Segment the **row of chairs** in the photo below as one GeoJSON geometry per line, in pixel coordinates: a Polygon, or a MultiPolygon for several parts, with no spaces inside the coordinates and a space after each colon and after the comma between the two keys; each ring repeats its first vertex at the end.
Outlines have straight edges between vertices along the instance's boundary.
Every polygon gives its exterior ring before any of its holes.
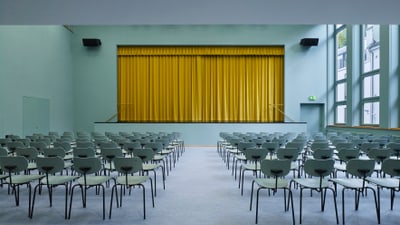
{"type": "MultiPolygon", "coordinates": [[[[234,150],[238,153],[234,156],[243,162],[239,179],[239,185],[243,196],[244,171],[248,170],[252,171],[256,176],[252,183],[251,202],[252,203],[254,183],[258,184],[257,196],[256,223],[258,216],[258,192],[262,189],[266,189],[274,191],[281,188],[289,192],[289,201],[293,201],[289,183],[301,188],[300,195],[300,224],[302,216],[302,190],[307,188],[319,191],[321,194],[321,210],[324,210],[326,190],[331,190],[334,197],[337,224],[338,220],[336,201],[336,193],[337,185],[343,186],[342,198],[342,216],[343,223],[345,222],[344,209],[344,190],[350,189],[356,191],[356,210],[358,206],[360,194],[367,190],[371,190],[375,197],[375,202],[378,224],[380,221],[380,199],[379,191],[381,187],[391,188],[391,199],[394,200],[394,191],[399,191],[399,180],[394,178],[385,178],[385,175],[398,177],[399,175],[394,170],[400,171],[400,163],[392,150],[386,147],[384,148],[374,149],[365,154],[356,146],[350,149],[338,149],[328,140],[328,145],[322,147],[315,144],[320,142],[318,138],[314,139],[306,138],[301,134],[289,141],[283,146],[278,144],[267,151],[266,143],[259,145],[243,140],[239,143],[229,142],[229,135],[222,134],[222,140],[218,142],[218,151],[220,155],[225,155],[221,152],[234,150]],[[346,151],[350,151],[355,154],[355,157],[344,160],[339,156],[346,151]],[[291,181],[280,179],[286,175],[292,170],[297,170],[297,175],[293,175],[291,181]],[[390,154],[386,158],[373,157],[371,153],[380,151],[390,154]],[[380,166],[381,175],[376,178],[369,177],[373,172],[377,172],[377,165],[380,166]],[[275,163],[279,165],[280,161],[285,161],[287,169],[283,170],[274,166],[275,163]],[[342,177],[337,175],[338,165],[341,165],[342,171],[346,176],[342,177]],[[370,187],[364,182],[374,183],[380,187],[375,189],[370,187]],[[306,176],[312,176],[320,179],[315,179],[310,182],[306,176]],[[275,181],[268,179],[262,178],[262,176],[275,177],[275,181]],[[350,180],[349,176],[362,178],[350,180]],[[322,155],[320,151],[331,152],[322,155]],[[321,179],[329,175],[331,179],[321,179]],[[378,190],[378,197],[376,197],[376,190],[378,190]],[[287,157],[283,156],[286,151],[287,157]],[[364,168],[367,164],[369,167],[364,168]],[[290,154],[291,150],[294,154],[290,154]],[[391,185],[387,185],[388,181],[391,185]]],[[[285,210],[288,211],[289,203],[287,206],[285,201],[285,210]]],[[[292,211],[294,224],[294,213],[292,211]]]]}
{"type": "MultiPolygon", "coordinates": [[[[26,184],[28,188],[28,216],[32,218],[34,209],[36,194],[43,187],[47,187],[49,194],[50,206],[52,206],[52,191],[55,186],[65,185],[65,218],[69,219],[71,215],[74,189],[81,189],[83,207],[86,207],[86,191],[92,187],[96,188],[96,195],[100,189],[103,194],[103,220],[105,216],[105,207],[104,184],[115,183],[112,187],[109,217],[111,218],[112,203],[115,194],[117,208],[122,206],[122,193],[126,193],[123,187],[131,189],[135,185],[143,188],[143,202],[144,218],[146,217],[145,204],[145,191],[144,182],[150,181],[152,201],[153,208],[157,189],[156,170],[161,168],[162,172],[163,189],[165,189],[165,174],[167,157],[174,161],[174,165],[178,158],[184,151],[184,142],[175,134],[168,144],[155,141],[166,134],[162,133],[158,136],[154,133],[141,134],[141,142],[137,141],[133,142],[125,138],[124,144],[115,142],[117,136],[112,133],[108,135],[97,134],[96,138],[102,138],[102,142],[95,142],[94,135],[80,134],[68,141],[64,141],[65,145],[58,145],[59,141],[54,142],[42,149],[35,148],[36,141],[31,141],[29,147],[18,147],[14,149],[7,149],[7,145],[0,149],[0,169],[4,172],[0,177],[3,183],[8,184],[15,195],[16,205],[19,206],[19,187],[26,184]],[[33,193],[33,200],[31,201],[32,184],[36,183],[33,193]],[[148,176],[148,172],[154,172],[154,180],[148,176]],[[70,195],[69,210],[67,206],[68,202],[67,195],[70,195]],[[70,174],[63,175],[69,168],[70,174]],[[34,157],[30,157],[29,152],[33,152],[34,157]],[[117,187],[120,186],[119,197],[117,187]],[[143,141],[154,140],[147,143],[143,141]],[[146,137],[153,137],[144,139],[146,137]]],[[[18,142],[17,137],[10,142],[18,142]]],[[[120,135],[118,139],[124,139],[120,135]]]]}

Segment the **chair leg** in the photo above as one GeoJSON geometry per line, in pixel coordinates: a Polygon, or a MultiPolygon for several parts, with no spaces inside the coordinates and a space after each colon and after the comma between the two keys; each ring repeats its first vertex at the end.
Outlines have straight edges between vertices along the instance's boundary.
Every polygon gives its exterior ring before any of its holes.
{"type": "Polygon", "coordinates": [[[332,188],[326,188],[332,191],[334,204],[335,210],[336,219],[336,223],[339,224],[339,221],[337,208],[336,193],[334,189],[332,188]]]}
{"type": "Polygon", "coordinates": [[[250,212],[252,210],[252,206],[253,196],[254,185],[255,181],[254,180],[252,181],[251,190],[250,205],[250,212]]]}

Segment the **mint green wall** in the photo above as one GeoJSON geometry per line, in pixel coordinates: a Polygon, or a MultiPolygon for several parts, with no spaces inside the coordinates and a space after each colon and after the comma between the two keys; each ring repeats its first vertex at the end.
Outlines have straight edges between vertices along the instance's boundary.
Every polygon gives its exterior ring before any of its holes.
{"type": "Polygon", "coordinates": [[[116,57],[117,45],[285,45],[285,112],[287,116],[286,121],[300,121],[300,103],[308,101],[308,96],[313,95],[317,96],[317,102],[326,103],[327,83],[327,25],[164,25],[148,25],[144,26],[135,25],[133,26],[72,26],[73,34],[71,44],[73,51],[73,69],[75,97],[74,102],[75,130],[93,130],[93,122],[103,122],[116,114],[117,110],[116,104],[117,100],[117,74],[116,57]],[[299,40],[306,37],[319,37],[319,46],[306,48],[299,45],[299,40]],[[97,48],[82,47],[82,38],[100,38],[102,43],[101,47],[97,48]]]}
{"type": "Polygon", "coordinates": [[[72,58],[70,45],[71,41],[71,32],[66,29],[62,26],[0,26],[0,136],[11,133],[21,135],[27,135],[23,133],[23,97],[31,97],[44,99],[48,99],[50,112],[49,125],[50,130],[58,131],[73,130],[73,107],[72,64],[72,58]]]}

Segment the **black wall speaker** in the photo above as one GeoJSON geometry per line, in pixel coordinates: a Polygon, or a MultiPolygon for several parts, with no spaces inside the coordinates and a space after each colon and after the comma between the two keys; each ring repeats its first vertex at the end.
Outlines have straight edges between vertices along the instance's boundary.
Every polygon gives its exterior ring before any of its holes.
{"type": "Polygon", "coordinates": [[[96,47],[101,46],[101,41],[100,39],[90,38],[83,38],[82,40],[83,46],[90,47],[96,47]]]}
{"type": "Polygon", "coordinates": [[[300,45],[305,46],[317,46],[319,41],[319,39],[317,38],[303,38],[302,40],[301,38],[300,45]]]}

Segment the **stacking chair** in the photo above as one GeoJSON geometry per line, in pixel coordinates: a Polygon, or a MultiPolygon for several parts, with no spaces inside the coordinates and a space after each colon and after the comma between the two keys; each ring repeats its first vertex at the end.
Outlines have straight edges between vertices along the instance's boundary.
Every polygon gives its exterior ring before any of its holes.
{"type": "Polygon", "coordinates": [[[133,153],[135,157],[139,157],[142,161],[143,163],[142,167],[142,171],[147,173],[151,170],[154,174],[154,196],[158,195],[157,194],[157,181],[156,170],[161,167],[162,172],[163,188],[165,191],[165,182],[166,178],[165,174],[165,170],[164,166],[156,162],[153,162],[153,160],[155,153],[152,149],[148,148],[141,148],[139,149],[137,148],[133,150],[133,153]]]}
{"type": "Polygon", "coordinates": [[[346,170],[349,174],[353,176],[352,178],[334,178],[329,180],[334,183],[336,191],[337,189],[337,185],[341,185],[343,187],[342,192],[342,221],[345,225],[345,190],[353,190],[355,193],[355,210],[358,210],[359,205],[360,195],[366,193],[367,190],[371,190],[373,192],[378,223],[380,223],[380,211],[375,189],[367,185],[368,180],[367,179],[373,173],[375,164],[375,160],[356,159],[352,159],[347,162],[346,170]]]}
{"type": "Polygon", "coordinates": [[[28,187],[28,216],[31,217],[31,192],[32,188],[31,184],[33,181],[41,179],[44,175],[36,175],[38,174],[30,175],[25,174],[23,175],[18,173],[27,170],[28,166],[28,161],[25,157],[21,156],[4,156],[0,158],[0,166],[3,171],[7,173],[7,177],[4,182],[10,185],[14,194],[16,206],[19,206],[20,192],[19,193],[20,186],[25,185],[28,187]]]}
{"type": "Polygon", "coordinates": [[[373,159],[376,161],[375,165],[375,169],[374,169],[377,174],[377,176],[382,176],[382,162],[386,159],[390,158],[391,154],[392,156],[392,151],[391,151],[388,149],[384,149],[378,148],[380,149],[373,148],[375,149],[370,149],[368,153],[368,157],[371,159],[373,159]]]}
{"type": "Polygon", "coordinates": [[[337,172],[345,172],[347,177],[347,172],[346,174],[347,168],[347,162],[352,159],[356,159],[359,158],[360,154],[360,150],[358,149],[340,149],[338,153],[339,162],[336,162],[334,166],[335,170],[334,172],[334,176],[337,177],[337,172]]]}
{"type": "Polygon", "coordinates": [[[393,208],[395,193],[400,191],[400,160],[396,159],[387,159],[383,161],[382,166],[382,171],[387,175],[392,176],[390,177],[386,177],[374,178],[370,177],[366,178],[367,181],[376,185],[377,185],[378,189],[377,187],[378,204],[380,207],[380,190],[381,188],[385,188],[390,190],[390,209],[393,210],[393,208]]]}
{"type": "Polygon", "coordinates": [[[123,148],[124,151],[132,157],[133,157],[133,151],[136,149],[141,149],[142,147],[140,143],[136,141],[137,142],[131,142],[125,143],[125,144],[123,148]]]}
{"type": "Polygon", "coordinates": [[[244,151],[245,159],[246,163],[241,166],[240,174],[239,179],[239,186],[241,189],[241,195],[243,195],[244,183],[244,179],[245,179],[244,175],[245,171],[252,171],[258,178],[257,174],[260,170],[261,173],[261,169],[260,162],[265,159],[266,159],[268,152],[268,150],[263,148],[251,148],[244,151]]]}
{"type": "Polygon", "coordinates": [[[333,197],[336,216],[336,221],[338,225],[339,222],[337,209],[336,196],[336,192],[330,185],[329,181],[325,177],[329,176],[333,172],[334,160],[332,159],[307,159],[304,164],[304,171],[306,176],[308,175],[312,177],[298,178],[291,180],[300,187],[300,225],[302,222],[302,204],[303,190],[306,189],[314,190],[320,193],[321,203],[321,211],[324,211],[325,205],[326,195],[326,191],[328,190],[332,191],[332,197],[333,197]]]}
{"type": "Polygon", "coordinates": [[[266,143],[262,144],[261,148],[267,149],[268,153],[270,157],[269,157],[271,160],[276,153],[279,148],[279,143],[277,142],[264,142],[266,143]]]}
{"type": "Polygon", "coordinates": [[[107,175],[106,172],[108,171],[108,176],[110,176],[110,173],[115,170],[114,164],[113,161],[116,157],[121,157],[123,156],[122,149],[118,148],[101,148],[101,155],[103,159],[104,160],[105,160],[104,166],[103,164],[104,175],[107,175]]]}
{"type": "MultiPolygon", "coordinates": [[[[67,176],[68,174],[68,170],[72,168],[73,165],[72,160],[71,161],[68,157],[67,159],[66,156],[64,149],[63,149],[59,147],[54,147],[56,148],[47,148],[43,150],[43,153],[44,157],[58,157],[62,159],[63,159],[64,163],[64,168],[66,171],[67,176]]],[[[62,175],[62,172],[61,173],[62,175]]]]}
{"type": "Polygon", "coordinates": [[[109,176],[93,175],[90,174],[95,174],[101,172],[102,166],[101,159],[94,157],[89,157],[85,158],[74,158],[74,165],[73,167],[74,171],[78,172],[81,176],[72,187],[71,191],[69,212],[68,219],[71,219],[72,204],[74,192],[74,189],[78,187],[81,189],[82,199],[83,208],[86,208],[87,190],[93,187],[96,187],[96,192],[98,191],[98,187],[102,192],[103,202],[103,221],[105,218],[105,188],[103,184],[109,181],[114,178],[109,176]]]}
{"type": "MultiPolygon", "coordinates": [[[[240,142],[237,147],[239,151],[239,153],[234,155],[232,161],[232,175],[234,175],[236,181],[237,175],[237,169],[238,165],[236,165],[240,162],[246,161],[246,158],[244,152],[248,149],[257,147],[255,142],[240,142]]],[[[239,181],[239,187],[240,185],[240,179],[239,181]]],[[[240,169],[239,172],[241,169],[240,167],[240,169]]]]}
{"type": "Polygon", "coordinates": [[[387,148],[392,151],[392,155],[396,157],[398,160],[400,156],[400,143],[392,142],[391,142],[387,144],[387,148]]]}
{"type": "Polygon", "coordinates": [[[36,163],[36,158],[37,158],[39,153],[38,152],[34,147],[29,147],[19,148],[19,147],[15,150],[15,154],[18,156],[22,156],[25,157],[28,161],[28,167],[25,172],[27,174],[29,174],[31,171],[36,169],[37,168],[36,163]]]}
{"type": "Polygon", "coordinates": [[[53,189],[57,186],[63,185],[65,188],[65,211],[64,216],[67,220],[68,200],[68,186],[71,185],[72,181],[78,178],[78,176],[67,176],[56,174],[57,173],[62,172],[65,166],[63,158],[57,157],[37,157],[37,166],[39,171],[46,176],[35,186],[34,191],[32,204],[31,215],[30,217],[32,218],[35,204],[35,200],[37,189],[41,190],[41,186],[46,186],[48,190],[49,197],[50,207],[52,207],[52,197],[53,189]]]}
{"type": "Polygon", "coordinates": [[[146,196],[144,183],[149,180],[150,181],[151,189],[152,203],[154,208],[154,198],[152,181],[149,176],[131,175],[142,171],[143,165],[141,159],[137,157],[132,158],[114,158],[115,167],[118,172],[123,175],[116,177],[116,182],[112,188],[109,217],[111,220],[112,211],[112,207],[114,192],[116,197],[117,207],[122,207],[122,199],[123,187],[131,188],[137,186],[141,187],[143,191],[143,218],[146,219],[146,211],[145,196],[146,196]],[[120,201],[118,202],[117,186],[120,186],[120,201]]]}
{"type": "Polygon", "coordinates": [[[165,168],[167,176],[168,174],[169,176],[168,164],[168,160],[164,159],[166,158],[166,155],[162,155],[160,154],[163,149],[163,145],[159,142],[143,142],[140,144],[144,147],[142,148],[149,148],[153,150],[155,154],[153,158],[153,161],[156,162],[162,162],[164,168],[165,168]]]}
{"type": "Polygon", "coordinates": [[[5,143],[7,144],[7,148],[10,153],[13,154],[17,148],[24,148],[26,147],[22,142],[18,141],[13,141],[5,143]]]}
{"type": "Polygon", "coordinates": [[[297,170],[298,174],[298,178],[300,175],[298,157],[300,153],[301,149],[297,148],[279,148],[277,152],[277,158],[280,159],[287,159],[291,161],[291,169],[293,172],[293,177],[296,177],[295,173],[297,170]]]}
{"type": "Polygon", "coordinates": [[[254,184],[257,184],[258,186],[256,197],[256,218],[255,223],[258,224],[258,217],[259,193],[261,189],[271,190],[275,193],[279,189],[284,190],[284,210],[287,211],[289,210],[289,205],[291,204],[292,215],[292,219],[293,225],[295,224],[294,210],[293,201],[293,196],[291,191],[289,187],[289,181],[284,178],[290,171],[291,164],[291,160],[282,160],[278,159],[276,160],[263,160],[261,163],[261,170],[268,178],[257,178],[252,181],[251,195],[250,202],[250,210],[252,210],[253,192],[254,188],[254,184]],[[288,202],[286,202],[286,194],[287,190],[289,194],[288,198],[288,202]]]}

